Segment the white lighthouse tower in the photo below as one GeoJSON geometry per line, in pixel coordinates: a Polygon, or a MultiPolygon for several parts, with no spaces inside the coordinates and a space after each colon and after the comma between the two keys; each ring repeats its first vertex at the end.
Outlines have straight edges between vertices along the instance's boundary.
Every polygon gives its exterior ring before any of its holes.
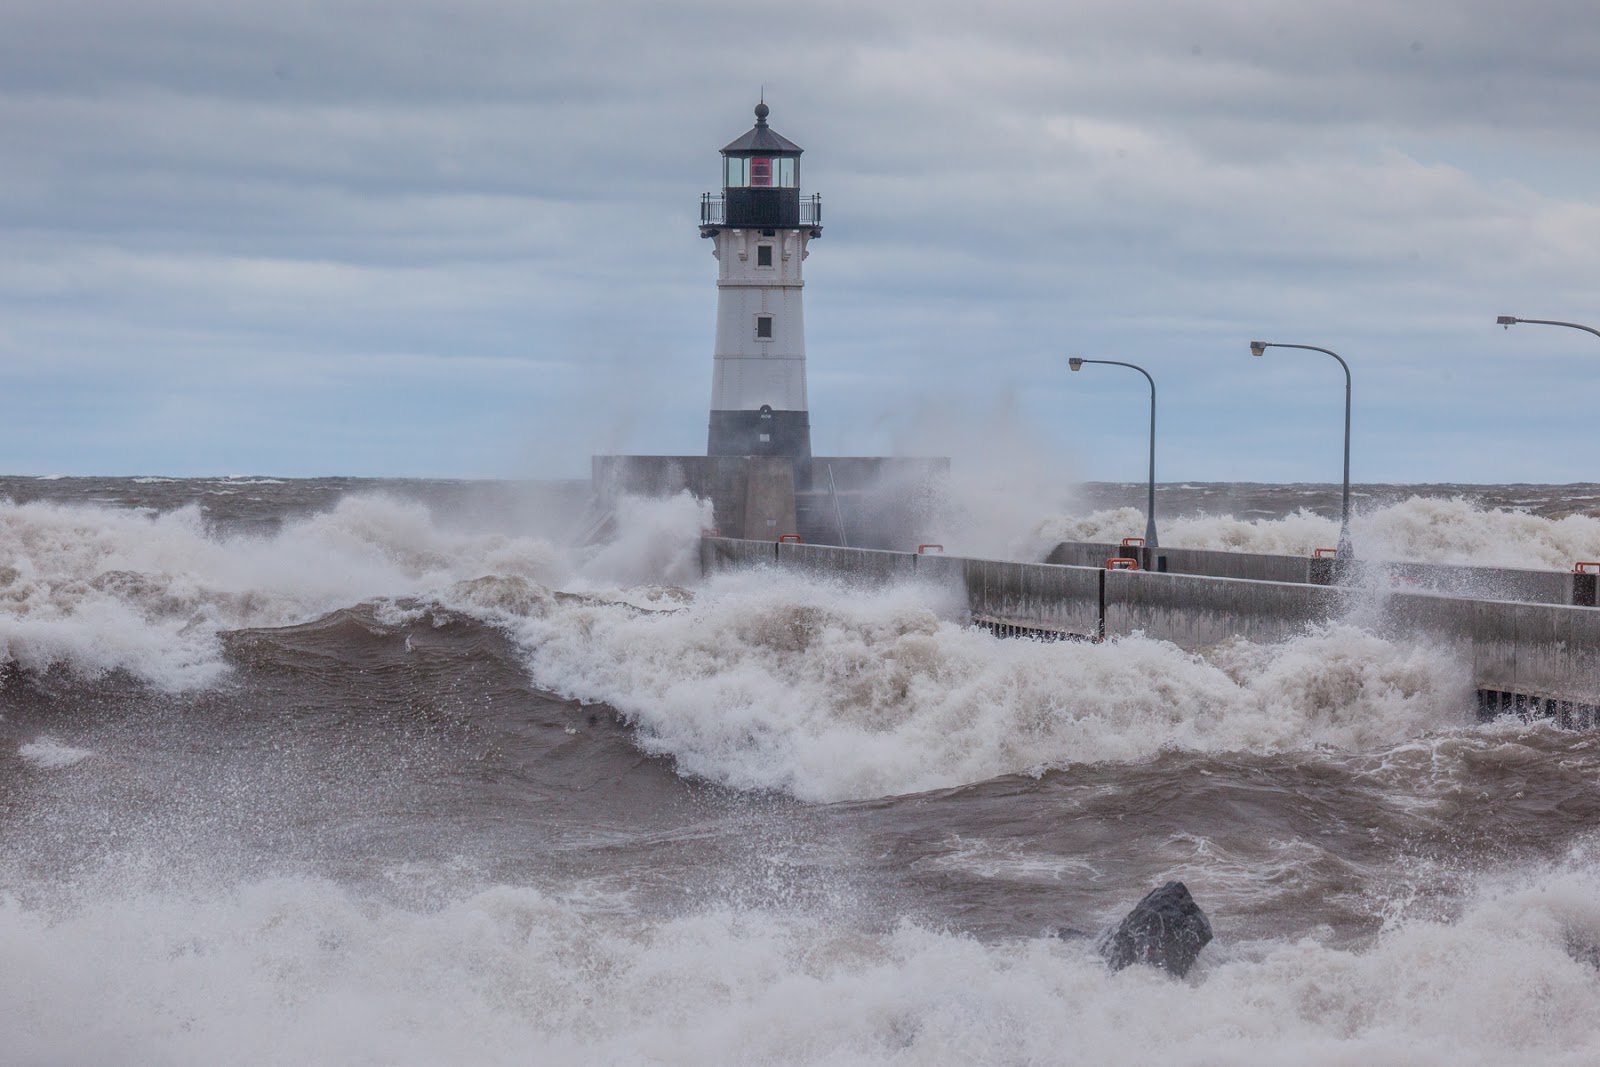
{"type": "Polygon", "coordinates": [[[718,304],[708,448],[708,456],[766,456],[808,459],[811,454],[805,367],[802,266],[810,240],[821,236],[819,195],[802,200],[799,190],[799,159],[802,149],[767,126],[768,107],[763,101],[755,109],[755,126],[721,150],[723,190],[720,196],[708,193],[702,197],[701,234],[711,239],[718,264],[718,304]]]}
{"type": "Polygon", "coordinates": [[[900,550],[932,540],[927,502],[949,471],[948,458],[811,456],[802,302],[803,266],[810,241],[822,236],[820,196],[801,197],[799,182],[800,147],[770,129],[765,101],[756,105],[754,127],[722,149],[721,192],[702,196],[700,227],[718,262],[718,297],[707,455],[695,456],[594,456],[592,482],[599,508],[595,528],[603,529],[623,495],[673,495],[685,490],[712,503],[717,537],[774,542],[781,557],[787,541],[900,550]]]}

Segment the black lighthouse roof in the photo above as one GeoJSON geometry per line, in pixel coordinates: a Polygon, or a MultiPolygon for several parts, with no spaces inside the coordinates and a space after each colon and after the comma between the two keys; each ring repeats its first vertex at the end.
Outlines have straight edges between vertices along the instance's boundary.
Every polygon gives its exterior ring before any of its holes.
{"type": "Polygon", "coordinates": [[[770,109],[762,101],[755,107],[756,123],[750,130],[720,150],[723,155],[748,153],[798,155],[803,151],[800,147],[770,128],[766,122],[770,109]]]}

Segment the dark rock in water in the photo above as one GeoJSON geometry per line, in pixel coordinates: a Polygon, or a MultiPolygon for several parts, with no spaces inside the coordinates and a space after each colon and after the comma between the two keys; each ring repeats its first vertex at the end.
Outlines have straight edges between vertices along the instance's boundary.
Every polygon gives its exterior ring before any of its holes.
{"type": "Polygon", "coordinates": [[[1177,977],[1186,975],[1203,947],[1213,939],[1209,920],[1181,882],[1171,881],[1146,895],[1098,947],[1112,970],[1120,970],[1135,962],[1158,967],[1177,977]]]}
{"type": "Polygon", "coordinates": [[[1600,945],[1591,937],[1584,936],[1575,930],[1568,929],[1565,938],[1567,952],[1575,961],[1586,964],[1600,971],[1600,945]]]}

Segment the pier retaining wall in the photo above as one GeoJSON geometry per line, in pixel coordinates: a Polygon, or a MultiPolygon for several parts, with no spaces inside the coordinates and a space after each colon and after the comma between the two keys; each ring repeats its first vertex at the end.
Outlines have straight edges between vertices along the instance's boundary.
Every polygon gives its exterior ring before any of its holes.
{"type": "Polygon", "coordinates": [[[1262,643],[1285,640],[1339,614],[1343,593],[1333,587],[1142,571],[1105,571],[1105,635],[1114,636],[1140,631],[1187,648],[1206,647],[1238,636],[1262,643]]]}
{"type": "Polygon", "coordinates": [[[1184,548],[1147,549],[1095,542],[1062,542],[1045,557],[1048,563],[1099,567],[1112,556],[1137,558],[1142,569],[1177,574],[1305,584],[1332,585],[1437,593],[1480,600],[1496,600],[1594,607],[1597,602],[1597,575],[1558,571],[1406,562],[1365,561],[1341,562],[1334,559],[1184,548]]]}
{"type": "MultiPolygon", "coordinates": [[[[1237,637],[1263,643],[1288,639],[1319,623],[1345,617],[1398,638],[1421,636],[1451,647],[1471,666],[1477,690],[1600,706],[1600,610],[1574,605],[1471,598],[1433,593],[1145,571],[1107,571],[1102,567],[986,560],[959,557],[705,537],[700,555],[705,573],[761,565],[780,567],[868,586],[908,580],[935,583],[949,589],[974,620],[1083,636],[1117,637],[1139,632],[1195,650],[1237,637]]],[[[1595,709],[1585,708],[1586,723],[1595,709]]]]}

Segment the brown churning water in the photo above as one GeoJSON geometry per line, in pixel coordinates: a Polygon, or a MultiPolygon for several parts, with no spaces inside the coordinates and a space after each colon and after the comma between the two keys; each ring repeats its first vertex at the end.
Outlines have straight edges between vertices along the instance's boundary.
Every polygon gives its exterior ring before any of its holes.
{"type": "MultiPolygon", "coordinates": [[[[570,548],[584,521],[580,487],[353,481],[12,479],[0,483],[0,1013],[15,1062],[1175,1062],[1595,1062],[1600,1056],[1599,745],[1593,735],[1515,719],[1480,725],[1477,696],[1443,651],[1334,624],[1277,645],[1226,644],[1197,655],[1141,636],[1106,642],[1008,640],[964,625],[927,589],[858,590],[767,571],[698,581],[692,563],[703,515],[692,499],[638,502],[620,515],[608,546],[570,548]],[[1088,947],[1050,936],[1057,926],[1098,929],[1165,880],[1182,880],[1209,914],[1217,937],[1185,980],[1106,968],[1088,947]]],[[[1580,489],[1515,486],[1368,496],[1357,535],[1399,557],[1486,563],[1600,554],[1600,527],[1580,489]]],[[[1295,550],[1332,528],[1316,486],[1164,488],[1163,544],[1295,550]]],[[[1040,516],[1033,539],[1123,534],[1138,487],[1099,486],[1076,516],[1040,516]]]]}

